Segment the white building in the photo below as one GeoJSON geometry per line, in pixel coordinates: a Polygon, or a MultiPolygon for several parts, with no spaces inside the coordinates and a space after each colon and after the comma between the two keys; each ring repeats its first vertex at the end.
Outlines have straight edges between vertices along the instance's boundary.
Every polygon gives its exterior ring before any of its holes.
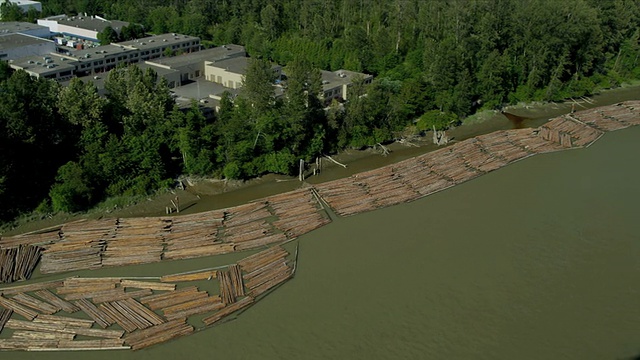
{"type": "Polygon", "coordinates": [[[25,13],[31,9],[35,9],[36,11],[41,12],[42,10],[42,6],[40,2],[28,0],[2,0],[2,2],[8,1],[9,2],[18,6],[25,13]]]}
{"type": "Polygon", "coordinates": [[[69,17],[66,15],[57,15],[42,19],[38,19],[37,24],[48,27],[52,33],[59,33],[67,36],[94,41],[98,41],[98,34],[110,26],[116,33],[120,34],[122,28],[129,25],[128,22],[113,20],[107,20],[98,16],[81,16],[81,15],[69,17]]]}

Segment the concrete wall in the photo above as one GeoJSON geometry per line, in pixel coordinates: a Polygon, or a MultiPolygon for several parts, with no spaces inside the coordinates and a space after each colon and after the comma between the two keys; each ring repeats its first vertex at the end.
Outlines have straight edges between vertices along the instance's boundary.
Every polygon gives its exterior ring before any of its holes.
{"type": "Polygon", "coordinates": [[[57,29],[58,27],[58,32],[73,35],[80,37],[97,41],[98,32],[93,30],[83,29],[76,27],[62,24],[58,24],[57,29]]]}
{"type": "Polygon", "coordinates": [[[215,67],[215,63],[207,62],[205,66],[205,76],[206,80],[217,83],[229,88],[236,89],[241,88],[243,80],[243,75],[227,71],[221,68],[215,67]]]}
{"type": "Polygon", "coordinates": [[[38,25],[44,26],[48,27],[51,33],[60,33],[59,29],[58,24],[56,20],[38,19],[37,22],[38,25]]]}

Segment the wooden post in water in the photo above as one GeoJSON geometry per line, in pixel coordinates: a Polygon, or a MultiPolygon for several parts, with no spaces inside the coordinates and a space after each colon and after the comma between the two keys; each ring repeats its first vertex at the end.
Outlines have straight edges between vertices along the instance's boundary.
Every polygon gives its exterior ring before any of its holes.
{"type": "Polygon", "coordinates": [[[303,168],[304,170],[304,160],[302,159],[300,159],[299,172],[299,181],[303,181],[304,179],[303,168]]]}

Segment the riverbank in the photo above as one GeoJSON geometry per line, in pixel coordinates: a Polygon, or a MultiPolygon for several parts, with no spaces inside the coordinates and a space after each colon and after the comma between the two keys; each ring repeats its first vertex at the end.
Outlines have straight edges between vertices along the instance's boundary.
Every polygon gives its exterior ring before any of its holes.
{"type": "MultiPolygon", "coordinates": [[[[406,358],[465,359],[624,359],[638,356],[639,317],[637,284],[640,279],[637,212],[640,188],[631,179],[638,177],[638,168],[633,166],[639,146],[640,126],[608,134],[587,149],[535,156],[446,191],[413,202],[345,218],[303,236],[300,242],[300,263],[294,279],[242,314],[241,318],[167,344],[136,352],[92,352],[91,359],[170,359],[188,353],[193,360],[212,357],[278,359],[295,356],[301,359],[337,358],[366,359],[406,358]]],[[[204,258],[73,273],[80,276],[103,277],[154,276],[228,264],[238,260],[204,258]]],[[[87,358],[87,353],[56,352],[41,355],[50,360],[87,358]]],[[[34,354],[23,352],[4,355],[12,359],[31,359],[34,354]]]]}
{"type": "MultiPolygon", "coordinates": [[[[159,216],[165,214],[165,209],[176,196],[181,200],[181,214],[188,214],[233,206],[268,196],[297,189],[302,185],[297,178],[271,174],[247,181],[203,180],[184,190],[175,190],[140,199],[133,205],[115,207],[103,206],[83,214],[59,214],[42,218],[38,216],[24,217],[22,221],[12,228],[6,227],[5,235],[19,234],[83,218],[159,216]]],[[[523,119],[516,124],[497,111],[485,111],[467,118],[461,126],[451,129],[447,133],[455,142],[500,130],[537,127],[554,117],[571,112],[573,102],[527,104],[505,107],[506,111],[523,119]]],[[[371,150],[358,151],[348,150],[332,157],[338,161],[349,166],[344,168],[329,161],[323,161],[323,172],[305,180],[312,185],[346,177],[411,158],[438,149],[427,137],[419,138],[414,147],[395,143],[388,146],[391,151],[389,155],[383,156],[378,152],[371,150]]],[[[630,86],[607,90],[586,100],[579,100],[578,110],[617,103],[622,101],[636,99],[640,85],[630,86]]]]}

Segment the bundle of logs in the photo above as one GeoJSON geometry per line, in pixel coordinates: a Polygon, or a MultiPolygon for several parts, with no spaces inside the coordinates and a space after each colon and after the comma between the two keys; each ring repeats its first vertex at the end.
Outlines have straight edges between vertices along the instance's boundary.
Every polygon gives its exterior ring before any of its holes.
{"type": "Polygon", "coordinates": [[[223,269],[198,271],[187,274],[167,275],[161,279],[179,279],[186,281],[218,279],[219,294],[211,294],[193,285],[151,281],[142,281],[117,278],[68,278],[63,280],[0,288],[0,334],[4,328],[13,330],[10,338],[0,338],[0,350],[23,350],[36,351],[57,350],[140,349],[195,332],[195,328],[186,321],[194,322],[193,316],[202,315],[203,328],[214,324],[254,303],[256,298],[281,284],[293,275],[293,268],[286,259],[289,253],[281,247],[273,247],[248,257],[223,269]]]}

